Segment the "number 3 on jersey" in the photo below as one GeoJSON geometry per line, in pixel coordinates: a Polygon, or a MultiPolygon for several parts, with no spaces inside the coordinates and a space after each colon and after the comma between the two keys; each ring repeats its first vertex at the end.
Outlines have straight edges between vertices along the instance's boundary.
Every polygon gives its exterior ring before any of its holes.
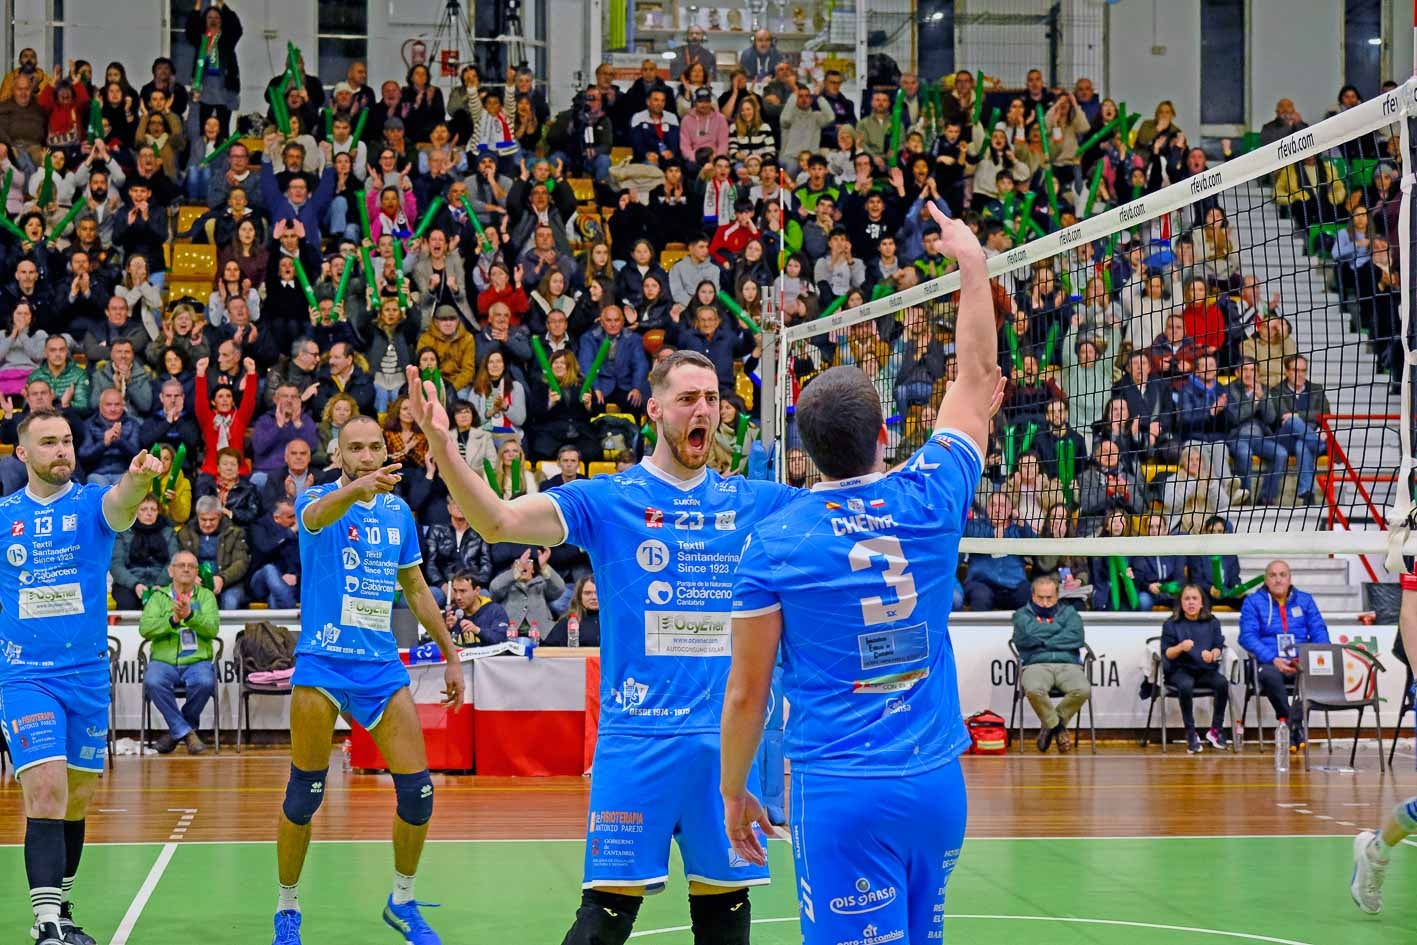
{"type": "Polygon", "coordinates": [[[907,619],[916,608],[917,596],[914,578],[907,572],[908,564],[898,538],[889,536],[860,540],[851,549],[848,558],[853,572],[880,566],[878,562],[885,564],[882,576],[888,588],[894,592],[896,599],[889,603],[881,596],[865,597],[860,600],[863,622],[868,626],[907,619]]]}

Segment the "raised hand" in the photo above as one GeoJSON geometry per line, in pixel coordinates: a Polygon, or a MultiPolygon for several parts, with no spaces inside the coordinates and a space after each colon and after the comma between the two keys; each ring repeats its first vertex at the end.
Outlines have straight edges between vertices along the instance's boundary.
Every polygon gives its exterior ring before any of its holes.
{"type": "Polygon", "coordinates": [[[160,458],[145,450],[135,455],[130,463],[128,474],[143,484],[150,484],[162,471],[162,463],[160,458]]]}
{"type": "Polygon", "coordinates": [[[934,202],[926,204],[930,216],[939,227],[941,234],[941,249],[945,256],[959,260],[966,258],[977,258],[982,261],[984,257],[983,249],[973,231],[962,221],[948,217],[934,202]]]}

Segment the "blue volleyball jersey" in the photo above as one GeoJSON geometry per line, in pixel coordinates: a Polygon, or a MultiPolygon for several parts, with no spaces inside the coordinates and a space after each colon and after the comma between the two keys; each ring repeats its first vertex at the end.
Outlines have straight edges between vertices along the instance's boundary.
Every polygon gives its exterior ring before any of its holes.
{"type": "Polygon", "coordinates": [[[103,513],[102,501],[110,486],[72,484],[46,500],[35,498],[27,487],[0,500],[0,528],[8,532],[0,573],[0,682],[63,675],[107,666],[107,575],[116,536],[103,513]]]}
{"type": "Polygon", "coordinates": [[[891,776],[928,770],[956,759],[970,743],[960,710],[956,670],[948,626],[964,522],[983,467],[976,445],[961,432],[936,433],[901,471],[818,485],[813,491],[799,494],[786,509],[759,523],[750,535],[737,574],[734,614],[739,617],[782,611],[783,690],[790,707],[785,750],[795,767],[826,775],[891,776]]]}
{"type": "Polygon", "coordinates": [[[398,650],[390,623],[400,570],[422,564],[419,539],[411,509],[402,498],[391,494],[376,495],[369,503],[354,503],[341,518],[315,533],[305,525],[305,511],[313,502],[341,487],[339,481],[311,487],[302,492],[296,502],[301,563],[301,633],[296,653],[315,653],[338,658],[376,662],[399,661],[398,650]]]}
{"type": "Polygon", "coordinates": [[[730,638],[734,576],[746,531],[766,515],[782,507],[797,491],[775,483],[723,477],[708,469],[690,481],[680,482],[646,461],[619,474],[576,480],[546,493],[558,509],[567,529],[566,541],[587,550],[598,582],[601,631],[601,730],[608,733],[681,734],[718,732],[731,653],[730,638]]]}

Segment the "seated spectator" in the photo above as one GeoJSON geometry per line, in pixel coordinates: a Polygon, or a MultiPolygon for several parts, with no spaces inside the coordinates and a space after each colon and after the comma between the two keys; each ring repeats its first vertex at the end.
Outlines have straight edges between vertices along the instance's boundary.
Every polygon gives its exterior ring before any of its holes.
{"type": "Polygon", "coordinates": [[[759,435],[758,426],[750,421],[746,406],[736,394],[724,394],[720,400],[720,421],[710,442],[710,453],[708,465],[724,476],[747,475],[749,451],[759,435]]]}
{"type": "MultiPolygon", "coordinates": [[[[1091,558],[1089,568],[1092,579],[1092,607],[1097,610],[1126,611],[1146,611],[1152,608],[1152,596],[1141,581],[1141,577],[1128,559],[1118,556],[1096,556],[1091,558]]],[[[1102,517],[1095,536],[1101,538],[1130,538],[1137,534],[1125,509],[1112,506],[1102,517]]]]}
{"type": "MultiPolygon", "coordinates": [[[[259,487],[263,485],[269,475],[278,472],[283,466],[286,446],[294,439],[301,439],[313,450],[319,445],[315,421],[305,410],[305,404],[298,389],[292,385],[285,384],[276,389],[273,409],[256,420],[252,435],[253,461],[253,481],[259,487]]],[[[255,384],[255,377],[251,376],[251,383],[255,384]]]]}
{"type": "Polygon", "coordinates": [[[241,383],[241,398],[239,408],[236,402],[236,394],[232,387],[220,386],[210,397],[207,390],[209,359],[203,358],[196,364],[195,395],[196,416],[204,439],[204,461],[200,471],[215,476],[217,452],[226,447],[240,448],[244,443],[246,430],[255,409],[258,382],[254,360],[247,358],[244,362],[246,373],[241,383]]]}
{"type": "Polygon", "coordinates": [[[384,437],[387,449],[387,463],[404,463],[405,470],[412,471],[426,465],[428,456],[428,441],[415,422],[412,408],[406,396],[401,396],[391,404],[384,422],[384,437]]]}
{"type": "Polygon", "coordinates": [[[117,483],[127,471],[133,457],[140,449],[138,420],[126,411],[122,397],[117,389],[109,388],[99,396],[98,411],[85,422],[82,442],[77,451],[77,458],[86,472],[86,483],[99,485],[112,485],[117,483]]]}
{"type": "MultiPolygon", "coordinates": [[[[1219,555],[1211,556],[1197,555],[1188,557],[1187,567],[1188,579],[1202,588],[1206,593],[1210,606],[1237,609],[1242,602],[1229,595],[1230,590],[1240,587],[1242,583],[1238,557],[1234,555],[1219,555]]],[[[1233,531],[1228,521],[1220,516],[1214,516],[1204,522],[1202,528],[1205,534],[1226,535],[1233,531]]]]}
{"type": "Polygon", "coordinates": [[[1021,687],[1041,722],[1036,744],[1044,754],[1055,741],[1060,753],[1068,753],[1073,745],[1066,725],[1089,699],[1091,688],[1082,666],[1080,652],[1086,643],[1082,620],[1071,605],[1059,603],[1059,580],[1049,574],[1034,578],[1031,587],[1031,599],[1012,614],[1013,642],[1019,654],[1021,687]],[[1055,688],[1063,693],[1061,700],[1054,706],[1050,693],[1055,688]]]}
{"type": "Polygon", "coordinates": [[[1209,688],[1213,694],[1212,722],[1205,739],[1218,751],[1229,746],[1229,738],[1224,721],[1230,685],[1223,671],[1225,641],[1219,622],[1211,613],[1202,589],[1194,584],[1186,584],[1182,589],[1172,615],[1164,624],[1160,647],[1163,660],[1164,683],[1175,686],[1186,733],[1188,753],[1199,754],[1204,747],[1195,727],[1193,704],[1196,687],[1209,688]]]}
{"type": "Polygon", "coordinates": [[[217,472],[215,476],[203,474],[198,477],[195,494],[199,501],[202,497],[213,496],[219,501],[221,514],[241,528],[250,528],[262,515],[262,505],[260,493],[247,477],[242,476],[240,472],[243,459],[241,452],[233,447],[227,447],[217,451],[217,472]]]}
{"type": "Polygon", "coordinates": [[[595,578],[589,575],[578,581],[574,588],[569,609],[542,641],[542,646],[570,646],[571,625],[575,625],[578,647],[600,647],[599,604],[595,578]]]}
{"type": "Polygon", "coordinates": [[[667,89],[655,87],[649,90],[645,100],[645,110],[634,115],[631,119],[630,144],[633,150],[632,159],[634,163],[646,163],[663,166],[667,162],[677,159],[679,151],[679,117],[671,110],[667,110],[668,98],[667,89]]]}
{"type": "MultiPolygon", "coordinates": [[[[297,608],[299,601],[298,592],[301,569],[296,516],[292,499],[282,496],[270,504],[271,512],[254,523],[251,530],[251,541],[254,551],[249,581],[250,599],[254,602],[265,602],[271,609],[286,610],[297,608]]],[[[303,445],[300,441],[293,441],[292,446],[303,445]]]]}
{"type": "Polygon", "coordinates": [[[1071,426],[1068,400],[1052,400],[1045,407],[1046,426],[1038,431],[1033,446],[1045,474],[1061,483],[1058,459],[1061,445],[1066,441],[1070,446],[1061,448],[1072,450],[1074,482],[1084,467],[1087,450],[1082,436],[1071,426]]]}
{"type": "Polygon", "coordinates": [[[154,376],[145,365],[136,362],[133,342],[126,337],[115,340],[110,348],[108,361],[98,362],[90,388],[95,396],[100,396],[105,390],[116,389],[127,408],[137,417],[143,417],[152,413],[154,391],[153,386],[154,376]]]}
{"type": "Polygon", "coordinates": [[[523,635],[544,633],[541,628],[552,628],[555,622],[549,606],[566,592],[565,582],[549,564],[551,553],[549,548],[539,549],[533,562],[533,550],[528,548],[515,560],[510,568],[494,578],[489,589],[490,597],[504,606],[508,614],[509,626],[523,635]]]}
{"type": "Polygon", "coordinates": [[[1289,724],[1291,747],[1301,746],[1305,740],[1304,722],[1296,705],[1288,702],[1285,686],[1294,681],[1300,669],[1297,647],[1302,644],[1328,644],[1330,640],[1328,628],[1311,595],[1292,586],[1292,575],[1288,563],[1276,559],[1267,566],[1263,585],[1245,598],[1240,615],[1240,644],[1254,659],[1257,665],[1258,684],[1264,696],[1270,702],[1279,725],[1289,724]]]}
{"type": "Polygon", "coordinates": [[[494,491],[507,500],[523,494],[533,494],[539,491],[534,472],[526,461],[519,439],[514,436],[506,436],[501,438],[497,453],[496,461],[484,460],[480,470],[488,480],[494,491]]]}
{"type": "Polygon", "coordinates": [[[505,642],[508,636],[509,620],[507,609],[481,592],[482,582],[472,573],[458,572],[448,581],[445,614],[446,625],[457,646],[468,647],[490,645],[505,642]]]}
{"type": "Polygon", "coordinates": [[[486,585],[491,578],[491,559],[488,545],[469,524],[456,500],[449,497],[447,501],[448,524],[427,524],[422,529],[422,546],[424,553],[424,572],[427,583],[437,598],[445,594],[445,585],[458,574],[468,575],[474,583],[474,588],[486,585]]]}
{"type": "Polygon", "coordinates": [[[37,369],[44,359],[47,333],[33,328],[33,318],[29,303],[19,302],[12,311],[9,330],[0,335],[0,393],[7,396],[23,393],[29,376],[37,369]]]}
{"type": "Polygon", "coordinates": [[[1233,468],[1242,487],[1251,494],[1259,505],[1272,505],[1278,502],[1282,483],[1287,470],[1288,453],[1284,446],[1274,435],[1278,422],[1275,399],[1260,381],[1258,367],[1253,359],[1242,356],[1235,380],[1228,386],[1225,410],[1229,431],[1226,442],[1234,461],[1233,468]],[[1262,460],[1263,476],[1258,487],[1253,483],[1255,458],[1262,460]]]}
{"type": "Polygon", "coordinates": [[[502,355],[507,368],[515,373],[525,368],[532,361],[532,351],[530,341],[530,332],[527,326],[512,326],[510,316],[510,311],[506,305],[498,303],[491,307],[485,327],[475,335],[475,348],[479,356],[484,362],[494,353],[502,355]]]}
{"type": "MultiPolygon", "coordinates": [[[[1028,599],[1029,589],[1023,557],[1016,555],[999,555],[971,554],[962,590],[967,607],[972,611],[1003,610],[1015,609],[1028,599]]],[[[994,492],[987,499],[987,515],[975,510],[966,524],[965,537],[975,538],[1014,539],[1035,537],[1033,530],[1015,519],[1012,503],[1005,492],[994,492]]]]}
{"type": "Polygon", "coordinates": [[[168,570],[170,585],[157,588],[146,600],[139,626],[141,636],[152,643],[144,683],[144,692],[166,721],[169,730],[156,738],[155,747],[159,754],[171,753],[178,743],[184,743],[190,755],[202,754],[206,749],[197,732],[202,711],[214,693],[216,684],[212,641],[217,638],[220,627],[217,601],[212,591],[198,583],[198,558],[188,550],[181,550],[172,557],[168,570]],[[180,709],[173,691],[179,683],[185,685],[187,695],[180,709]]]}
{"type": "Polygon", "coordinates": [[[321,414],[329,398],[341,393],[351,396],[363,414],[373,413],[376,407],[374,386],[369,372],[356,363],[354,347],[346,342],[337,342],[329,347],[327,362],[318,374],[319,389],[309,406],[313,414],[321,414]]]}
{"type": "MultiPolygon", "coordinates": [[[[1158,606],[1174,606],[1176,599],[1176,591],[1186,580],[1187,559],[1183,556],[1151,555],[1133,556],[1128,558],[1128,564],[1132,570],[1137,589],[1150,597],[1150,605],[1139,608],[1145,610],[1158,606]]],[[[1150,536],[1164,536],[1171,533],[1165,516],[1153,513],[1145,516],[1143,524],[1143,534],[1150,536]]]]}
{"type": "Polygon", "coordinates": [[[267,476],[265,484],[261,489],[260,504],[265,511],[271,509],[277,501],[287,500],[293,503],[301,492],[317,483],[317,477],[312,467],[313,451],[304,439],[293,439],[287,444],[284,454],[284,465],[267,476]]]}
{"type": "Polygon", "coordinates": [[[469,388],[474,378],[477,364],[474,337],[467,331],[455,307],[445,305],[436,309],[431,324],[419,337],[416,347],[421,350],[425,348],[432,349],[436,354],[444,383],[449,390],[461,393],[469,388]]]}
{"type": "MultiPolygon", "coordinates": [[[[159,475],[155,481],[155,491],[160,483],[161,492],[153,492],[161,514],[175,528],[181,528],[189,521],[192,513],[193,497],[192,483],[185,474],[183,468],[179,466],[174,472],[173,465],[176,459],[174,447],[167,442],[152,448],[157,450],[161,464],[159,475]]],[[[194,469],[198,464],[197,454],[190,454],[187,461],[194,469]]]]}
{"type": "Polygon", "coordinates": [[[569,350],[560,350],[551,355],[551,372],[560,389],[559,393],[547,383],[533,383],[530,399],[531,421],[528,426],[528,451],[533,459],[540,460],[555,457],[565,471],[562,457],[568,449],[574,454],[577,467],[583,457],[593,459],[601,454],[600,446],[590,421],[589,407],[592,402],[592,394],[578,395],[583,381],[576,356],[569,350]]]}
{"type": "Polygon", "coordinates": [[[453,426],[452,434],[457,445],[457,451],[474,470],[483,468],[484,461],[496,462],[498,453],[497,444],[491,431],[483,428],[481,419],[471,404],[463,400],[454,400],[448,407],[453,426]]]}
{"type": "Polygon", "coordinates": [[[161,584],[178,549],[172,525],[160,515],[158,501],[151,496],[143,499],[138,508],[135,522],[129,530],[117,534],[110,569],[113,578],[111,593],[119,610],[138,610],[144,608],[146,593],[161,584]]]}
{"type": "MultiPolygon", "coordinates": [[[[721,392],[728,392],[734,389],[734,362],[754,349],[754,336],[746,331],[739,332],[733,325],[724,323],[718,307],[708,304],[695,307],[692,327],[686,324],[682,316],[672,337],[675,347],[682,350],[693,350],[705,355],[714,364],[721,392]]],[[[639,401],[632,405],[638,407],[639,401]]]]}
{"type": "Polygon", "coordinates": [[[245,604],[245,595],[241,583],[249,569],[249,551],[243,529],[226,519],[219,499],[210,495],[197,500],[195,520],[181,528],[177,535],[180,548],[196,557],[198,569],[205,564],[213,575],[211,589],[225,610],[238,610],[245,604]]]}
{"type": "Polygon", "coordinates": [[[189,462],[195,464],[201,448],[202,438],[194,417],[186,406],[186,395],[181,382],[170,377],[160,385],[158,410],[142,422],[139,435],[140,443],[151,446],[168,444],[175,448],[180,445],[185,445],[189,462]]]}
{"type": "Polygon", "coordinates": [[[1313,505],[1316,499],[1313,494],[1318,455],[1325,449],[1318,432],[1318,416],[1332,412],[1324,386],[1307,381],[1308,359],[1301,355],[1291,355],[1283,360],[1285,379],[1269,392],[1274,401],[1274,409],[1279,418],[1276,430],[1278,441],[1290,455],[1298,459],[1296,498],[1301,505],[1313,505]]]}
{"type": "Polygon", "coordinates": [[[1077,491],[1081,516],[1078,527],[1081,534],[1090,534],[1097,530],[1103,515],[1113,508],[1120,508],[1131,514],[1140,514],[1145,510],[1147,498],[1144,485],[1136,473],[1128,470],[1121,463],[1122,456],[1118,444],[1107,439],[1098,439],[1093,454],[1093,462],[1078,476],[1077,491]]]}
{"type": "Polygon", "coordinates": [[[52,334],[46,340],[44,346],[44,362],[31,373],[28,382],[39,380],[46,382],[53,392],[58,409],[85,415],[90,408],[90,381],[87,372],[71,358],[69,344],[65,336],[52,334]]]}
{"type": "MultiPolygon", "coordinates": [[[[1061,596],[1085,598],[1084,586],[1088,585],[1090,576],[1090,563],[1088,557],[1081,555],[1036,555],[1033,560],[1035,574],[1052,574],[1058,576],[1061,596]]],[[[1039,537],[1053,539],[1071,539],[1077,537],[1068,508],[1062,502],[1050,506],[1045,515],[1039,537]]]]}
{"type": "Polygon", "coordinates": [[[1247,494],[1231,491],[1234,481],[1225,476],[1223,470],[1215,470],[1208,457],[1208,449],[1202,445],[1190,444],[1180,450],[1177,472],[1167,479],[1162,488],[1162,501],[1165,514],[1170,518],[1179,518],[1183,530],[1191,532],[1200,522],[1229,510],[1233,500],[1247,498],[1247,494]]]}
{"type": "Polygon", "coordinates": [[[1017,458],[1015,467],[1004,488],[1009,494],[1018,521],[1037,532],[1042,528],[1046,509],[1062,501],[1063,495],[1056,482],[1043,471],[1038,456],[1031,450],[1017,458]]]}

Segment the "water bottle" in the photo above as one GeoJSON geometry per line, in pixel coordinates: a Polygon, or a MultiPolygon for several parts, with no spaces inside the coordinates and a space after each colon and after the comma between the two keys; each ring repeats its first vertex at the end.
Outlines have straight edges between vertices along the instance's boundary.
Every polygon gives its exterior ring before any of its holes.
{"type": "Polygon", "coordinates": [[[1290,732],[1287,723],[1281,723],[1277,728],[1275,740],[1276,744],[1274,765],[1276,772],[1284,773],[1288,771],[1289,762],[1290,732]]]}
{"type": "Polygon", "coordinates": [[[530,621],[529,638],[532,647],[540,645],[541,636],[538,624],[535,620],[530,621]]]}
{"type": "Polygon", "coordinates": [[[574,614],[570,614],[567,619],[567,647],[580,647],[580,619],[574,614]]]}
{"type": "Polygon", "coordinates": [[[341,768],[343,772],[348,773],[352,771],[352,741],[347,738],[342,742],[341,748],[342,754],[341,768]]]}
{"type": "Polygon", "coordinates": [[[517,625],[509,622],[507,632],[507,640],[516,640],[519,636],[519,631],[517,625]]]}

